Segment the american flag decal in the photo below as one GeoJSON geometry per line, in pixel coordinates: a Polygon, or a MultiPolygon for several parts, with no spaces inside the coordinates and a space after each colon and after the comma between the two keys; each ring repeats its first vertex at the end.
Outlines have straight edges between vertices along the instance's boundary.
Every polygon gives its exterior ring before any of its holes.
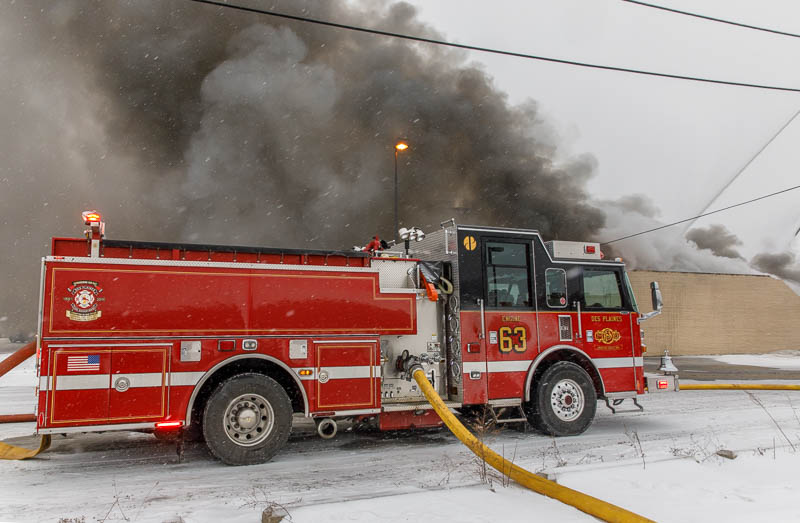
{"type": "Polygon", "coordinates": [[[79,356],[68,356],[67,361],[67,372],[88,371],[100,371],[100,355],[81,355],[79,356]]]}

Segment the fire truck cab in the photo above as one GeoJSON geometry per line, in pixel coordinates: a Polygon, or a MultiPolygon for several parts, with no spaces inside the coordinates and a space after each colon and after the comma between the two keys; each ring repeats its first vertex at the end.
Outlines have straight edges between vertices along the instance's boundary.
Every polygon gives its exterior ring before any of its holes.
{"type": "Polygon", "coordinates": [[[288,439],[294,413],[315,419],[320,436],[332,437],[341,418],[376,423],[383,431],[443,424],[410,378],[409,367],[421,365],[432,385],[448,406],[467,415],[483,408],[495,422],[528,422],[545,433],[561,436],[583,433],[593,421],[598,398],[616,403],[651,390],[677,388],[676,376],[662,376],[657,388],[649,387],[643,371],[641,321],[661,311],[661,296],[653,283],[654,312],[640,315],[622,262],[603,260],[598,243],[544,241],[536,230],[467,226],[445,221],[440,230],[425,235],[417,229],[405,231],[405,251],[327,251],[107,240],[99,213],[85,213],[86,238],[53,238],[51,255],[43,259],[37,358],[37,431],[42,434],[115,430],[194,431],[202,435],[213,454],[230,465],[268,461],[288,439]]]}

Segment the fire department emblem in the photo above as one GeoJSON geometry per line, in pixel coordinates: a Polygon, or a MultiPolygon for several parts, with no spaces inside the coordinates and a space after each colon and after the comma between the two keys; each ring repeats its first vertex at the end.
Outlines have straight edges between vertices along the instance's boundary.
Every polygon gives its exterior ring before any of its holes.
{"type": "Polygon", "coordinates": [[[621,338],[621,334],[617,331],[609,328],[605,328],[595,333],[595,339],[599,342],[607,345],[619,341],[621,338]]]}
{"type": "Polygon", "coordinates": [[[63,299],[69,302],[69,308],[66,312],[66,316],[71,320],[76,321],[93,321],[101,317],[102,313],[98,308],[99,303],[106,299],[99,296],[103,291],[98,282],[84,280],[72,282],[71,286],[67,289],[70,295],[63,299]]]}

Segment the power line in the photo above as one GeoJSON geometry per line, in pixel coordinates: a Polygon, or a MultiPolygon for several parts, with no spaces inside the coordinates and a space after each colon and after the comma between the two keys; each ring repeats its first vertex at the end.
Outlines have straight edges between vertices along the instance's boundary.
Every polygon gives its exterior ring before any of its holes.
{"type": "Polygon", "coordinates": [[[643,2],[636,0],[622,0],[622,1],[669,12],[716,22],[759,31],[797,38],[800,38],[800,34],[795,34],[747,24],[740,23],[722,19],[675,9],[659,5],[643,2]]]}
{"type": "Polygon", "coordinates": [[[743,202],[732,205],[706,213],[674,222],[658,227],[626,236],[602,243],[605,245],[638,236],[657,231],[662,229],[710,215],[741,206],[761,200],[800,188],[800,184],[786,189],[762,196],[743,202]]]}
{"type": "Polygon", "coordinates": [[[488,53],[594,69],[622,72],[648,76],[751,88],[800,93],[800,88],[793,88],[769,85],[738,82],[650,71],[582,62],[509,51],[463,44],[428,38],[338,23],[306,17],[270,11],[212,0],[189,0],[193,2],[228,8],[245,12],[253,13],[358,32],[390,37],[412,41],[488,53]]]}
{"type": "MultiPolygon", "coordinates": [[[[800,109],[794,113],[794,114],[760,149],[756,152],[714,196],[703,209],[703,211],[707,210],[721,194],[723,194],[743,173],[784,131],[800,114],[800,109]]],[[[692,227],[694,221],[687,226],[687,230],[692,227]]]]}

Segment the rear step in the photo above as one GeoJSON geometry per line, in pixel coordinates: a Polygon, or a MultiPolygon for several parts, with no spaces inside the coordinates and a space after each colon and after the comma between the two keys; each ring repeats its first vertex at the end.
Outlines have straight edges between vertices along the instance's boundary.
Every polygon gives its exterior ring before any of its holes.
{"type": "Polygon", "coordinates": [[[489,411],[493,419],[492,420],[495,424],[512,423],[527,423],[527,418],[524,413],[520,404],[513,407],[501,407],[496,410],[493,406],[489,406],[489,411]],[[504,417],[505,415],[512,416],[520,415],[522,417],[504,417]],[[515,409],[518,413],[514,413],[515,409]]]}
{"type": "MultiPolygon", "coordinates": [[[[606,406],[612,411],[612,414],[618,414],[618,409],[614,408],[623,403],[626,398],[611,398],[611,400],[607,397],[604,398],[606,406]]],[[[629,397],[635,406],[638,410],[632,408],[623,411],[619,411],[619,413],[632,412],[640,412],[645,410],[638,402],[636,396],[629,397]]]]}

